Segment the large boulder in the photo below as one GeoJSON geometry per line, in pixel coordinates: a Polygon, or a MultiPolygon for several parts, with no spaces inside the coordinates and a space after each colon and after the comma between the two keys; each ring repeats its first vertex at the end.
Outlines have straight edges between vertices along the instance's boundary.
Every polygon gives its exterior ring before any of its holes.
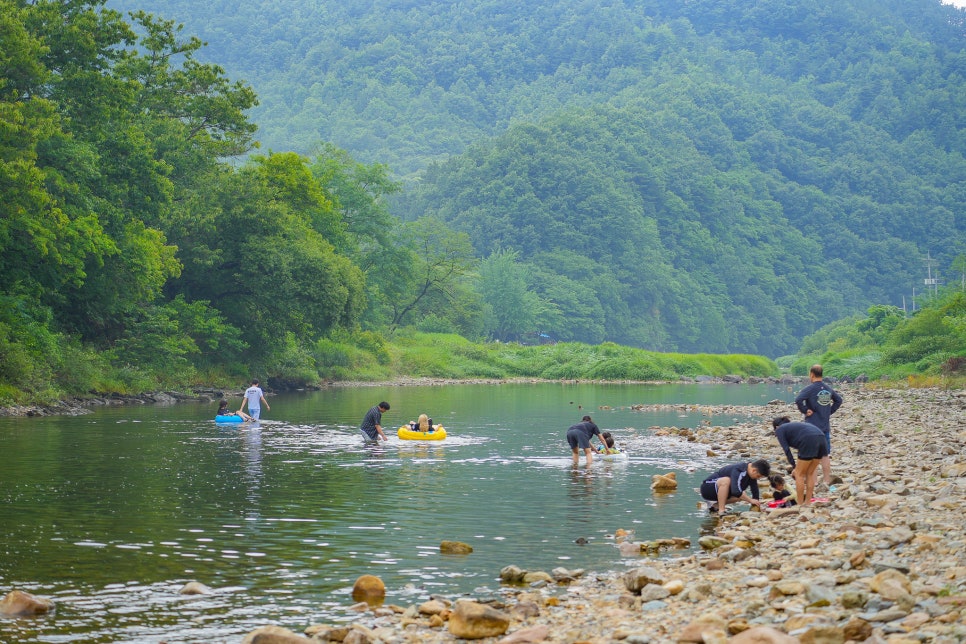
{"type": "Polygon", "coordinates": [[[362,575],[356,581],[352,590],[352,596],[355,601],[360,602],[365,602],[369,604],[379,604],[385,599],[386,589],[384,583],[379,577],[372,575],[362,575]]]}
{"type": "Polygon", "coordinates": [[[623,574],[622,579],[625,586],[628,590],[636,595],[640,594],[643,588],[649,584],[661,586],[664,582],[663,574],[653,567],[644,566],[634,569],[623,574]]]}
{"type": "Polygon", "coordinates": [[[676,490],[678,485],[675,472],[670,472],[666,474],[657,474],[652,476],[652,480],[651,489],[657,491],[667,491],[676,490]]]}
{"type": "Polygon", "coordinates": [[[510,617],[505,613],[486,605],[471,601],[459,601],[456,606],[448,621],[448,627],[451,634],[456,638],[469,639],[479,639],[503,635],[509,627],[510,617]]]}

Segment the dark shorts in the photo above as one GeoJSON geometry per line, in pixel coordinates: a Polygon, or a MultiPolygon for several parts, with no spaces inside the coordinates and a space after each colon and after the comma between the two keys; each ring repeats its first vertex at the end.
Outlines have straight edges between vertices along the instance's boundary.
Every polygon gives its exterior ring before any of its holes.
{"type": "Polygon", "coordinates": [[[567,432],[567,442],[571,449],[587,449],[591,448],[590,440],[586,433],[580,430],[573,430],[567,432]]]}
{"type": "Polygon", "coordinates": [[[830,455],[831,451],[831,442],[830,431],[824,431],[823,429],[823,433],[825,437],[826,441],[827,449],[828,451],[826,455],[830,455]]]}
{"type": "Polygon", "coordinates": [[[702,498],[709,501],[717,501],[718,498],[717,493],[717,488],[715,482],[710,482],[706,481],[701,483],[700,490],[702,498]]]}
{"type": "Polygon", "coordinates": [[[804,438],[802,444],[798,450],[798,460],[802,461],[819,459],[829,455],[829,447],[826,436],[823,433],[815,432],[807,434],[804,438]]]}

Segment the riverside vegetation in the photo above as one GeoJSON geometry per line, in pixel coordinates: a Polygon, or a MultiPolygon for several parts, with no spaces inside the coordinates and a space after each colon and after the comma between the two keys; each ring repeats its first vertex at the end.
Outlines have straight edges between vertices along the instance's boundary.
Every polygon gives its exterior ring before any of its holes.
{"type": "MultiPolygon", "coordinates": [[[[962,387],[966,379],[966,294],[951,289],[910,316],[896,307],[873,306],[867,315],[834,323],[806,339],[799,354],[774,361],[753,355],[678,354],[655,352],[607,343],[592,346],[579,343],[561,343],[529,346],[518,343],[474,342],[455,334],[423,333],[411,328],[397,330],[391,341],[373,332],[335,333],[316,342],[310,351],[301,352],[280,373],[268,379],[272,388],[309,387],[340,381],[398,381],[416,378],[459,380],[495,380],[516,378],[648,381],[688,380],[703,376],[775,377],[784,372],[803,376],[814,362],[824,363],[826,376],[847,380],[875,380],[947,388],[962,387]]],[[[77,348],[73,356],[80,361],[54,374],[46,389],[32,390],[0,383],[0,405],[8,406],[51,403],[60,399],[91,396],[101,392],[129,395],[166,389],[231,388],[247,378],[247,374],[187,368],[177,374],[153,372],[146,366],[117,368],[106,356],[77,348]]]]}

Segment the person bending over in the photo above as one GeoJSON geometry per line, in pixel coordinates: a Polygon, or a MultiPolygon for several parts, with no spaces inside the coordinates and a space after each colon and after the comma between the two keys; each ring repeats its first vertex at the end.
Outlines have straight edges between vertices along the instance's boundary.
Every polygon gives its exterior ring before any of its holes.
{"type": "Polygon", "coordinates": [[[793,467],[792,474],[795,481],[797,505],[803,506],[807,500],[812,501],[816,483],[818,467],[823,458],[828,456],[829,452],[825,433],[819,428],[807,422],[793,422],[786,416],[773,418],[772,427],[789,463],[793,467]],[[792,446],[798,450],[798,462],[793,457],[791,451],[792,446]]]}
{"type": "Polygon", "coordinates": [[[592,420],[590,416],[585,415],[580,423],[572,425],[567,431],[566,438],[572,452],[573,465],[579,465],[579,449],[583,450],[586,456],[586,465],[590,466],[592,462],[592,454],[594,450],[591,446],[591,442],[592,437],[596,436],[606,450],[606,444],[601,436],[599,428],[592,420]]]}
{"type": "Polygon", "coordinates": [[[742,501],[747,502],[760,508],[760,497],[757,480],[770,474],[771,469],[767,460],[760,459],[752,462],[740,462],[725,466],[705,479],[701,484],[700,491],[703,499],[707,500],[709,511],[714,512],[724,513],[726,505],[742,501]],[[750,495],[745,492],[750,488],[750,495]]]}
{"type": "Polygon", "coordinates": [[[369,409],[364,418],[360,426],[360,431],[363,437],[364,443],[368,443],[377,442],[380,438],[384,441],[388,440],[381,426],[383,412],[384,413],[390,409],[390,404],[384,401],[369,409]]]}

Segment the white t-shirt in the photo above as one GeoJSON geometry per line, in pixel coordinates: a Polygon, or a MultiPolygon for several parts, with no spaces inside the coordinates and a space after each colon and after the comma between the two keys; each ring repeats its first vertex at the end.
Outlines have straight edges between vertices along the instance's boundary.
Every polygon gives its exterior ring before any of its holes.
{"type": "Polygon", "coordinates": [[[251,386],[246,390],[244,394],[248,401],[248,405],[250,409],[254,407],[260,407],[260,402],[263,395],[263,390],[257,386],[251,386]]]}

